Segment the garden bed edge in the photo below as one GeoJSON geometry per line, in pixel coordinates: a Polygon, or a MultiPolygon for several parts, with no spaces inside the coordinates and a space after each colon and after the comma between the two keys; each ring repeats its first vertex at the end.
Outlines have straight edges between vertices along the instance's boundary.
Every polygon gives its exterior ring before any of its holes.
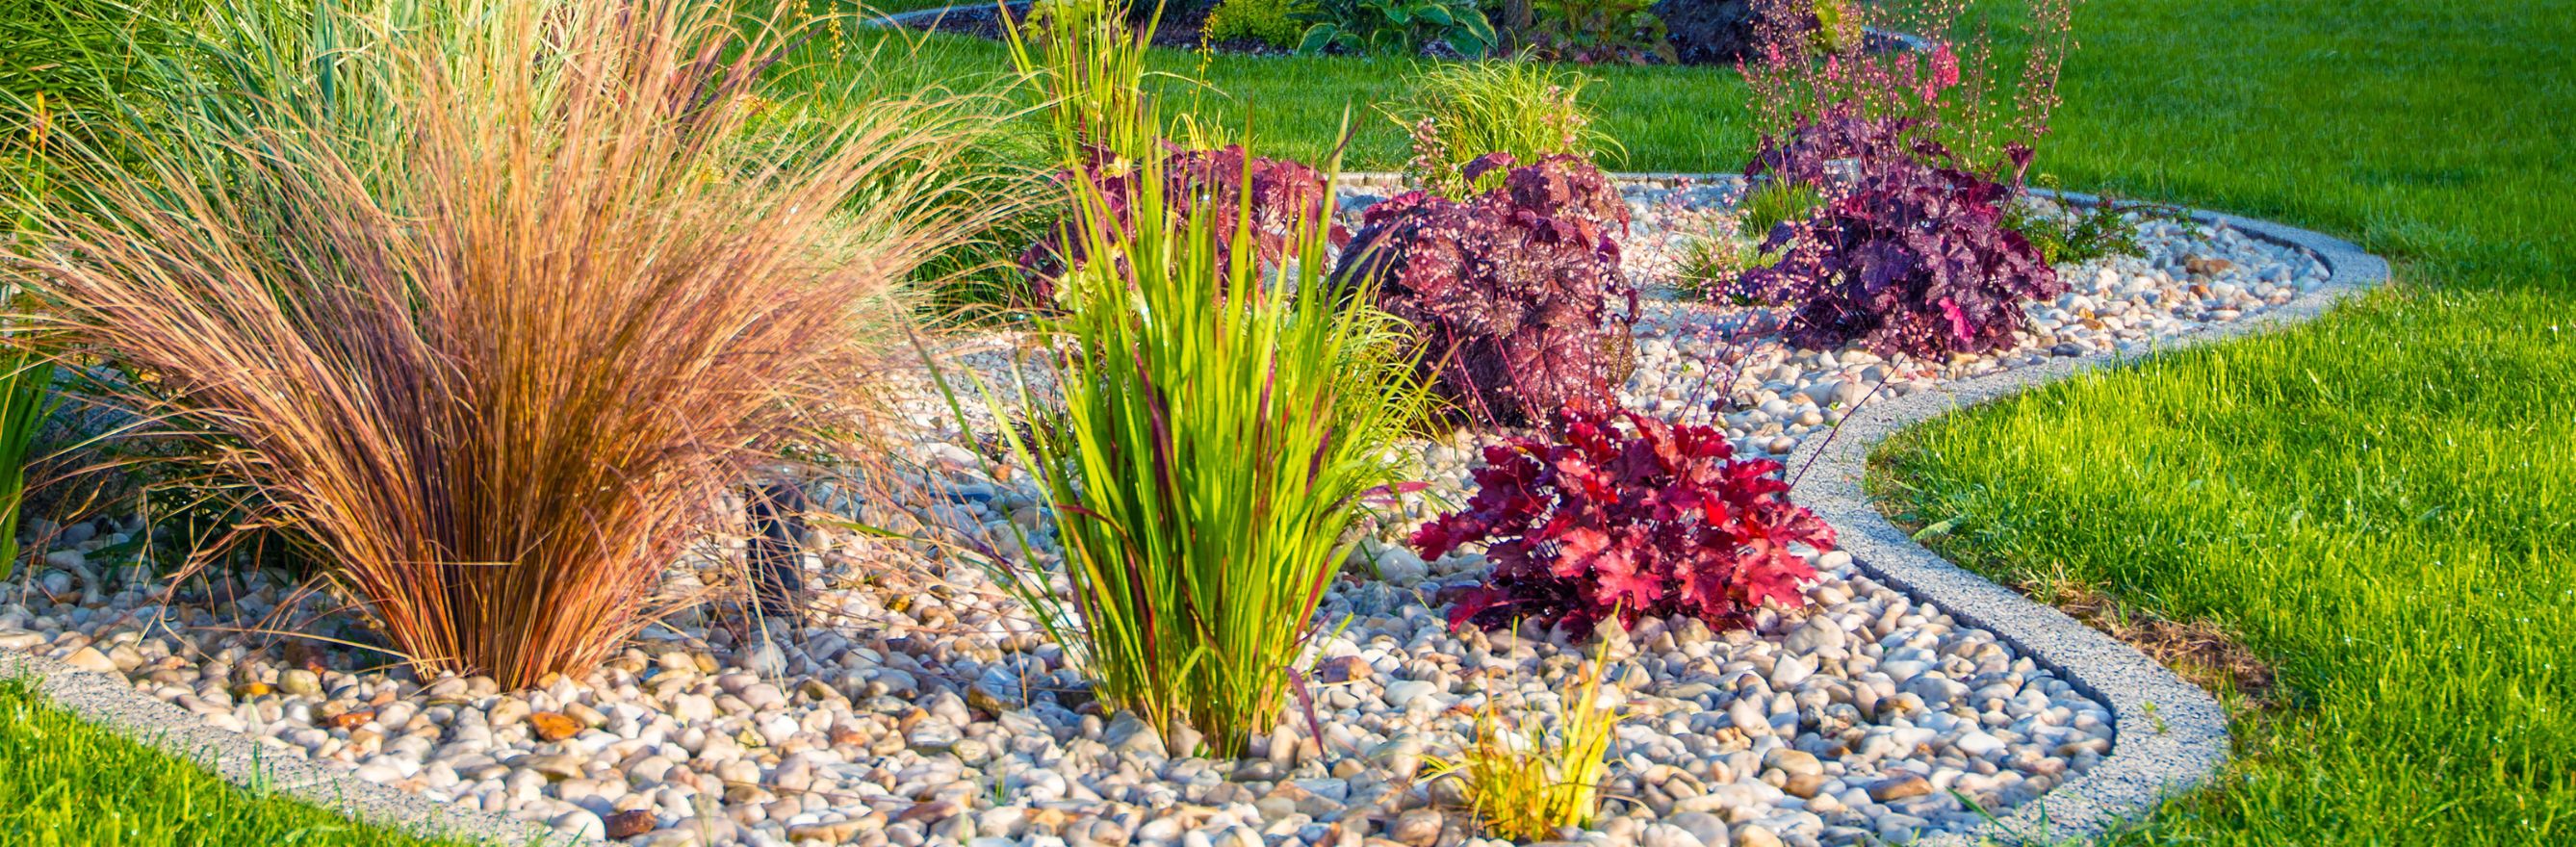
{"type": "MultiPolygon", "coordinates": [[[[1885,438],[1918,423],[2121,361],[2111,352],[2017,368],[1864,405],[1830,438],[1809,439],[1786,462],[1798,477],[1792,497],[1830,523],[1860,568],[1887,585],[1999,637],[2114,709],[2115,745],[2101,763],[2065,784],[1974,829],[1925,838],[1922,846],[2047,842],[2098,835],[2166,797],[2206,782],[2229,757],[2228,717],[2214,698],[2137,650],[2060,612],[1942,559],[1887,520],[1863,486],[1870,454],[1885,438]]],[[[0,678],[26,677],[52,702],[99,726],[204,766],[231,784],[277,791],[369,823],[428,837],[500,843],[565,844],[571,840],[540,823],[457,809],[303,759],[265,751],[257,738],[204,724],[193,715],[119,679],[30,653],[0,647],[0,678]]],[[[2314,318],[2342,300],[2388,281],[2389,263],[2348,242],[2308,230],[2220,213],[2192,210],[2194,220],[2225,224],[2252,236],[2312,251],[2330,271],[2327,285],[2278,307],[2182,340],[2188,347],[2273,330],[2314,318]]],[[[1613,175],[1619,181],[1663,184],[1724,178],[1721,174],[1642,173],[1613,175]]],[[[1342,173],[1343,186],[1382,187],[1401,184],[1395,173],[1342,173]]],[[[2075,192],[2043,192],[2085,203],[2095,198],[2075,192]]]]}

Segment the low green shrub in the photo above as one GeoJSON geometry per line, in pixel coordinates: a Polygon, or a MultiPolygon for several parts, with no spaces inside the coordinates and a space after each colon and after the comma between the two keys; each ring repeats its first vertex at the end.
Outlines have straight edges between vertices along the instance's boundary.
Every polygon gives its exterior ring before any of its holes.
{"type": "Polygon", "coordinates": [[[1758,241],[1769,237],[1779,224],[1804,222],[1825,204],[1822,192],[1811,184],[1796,181],[1770,180],[1758,184],[1748,190],[1738,205],[1739,235],[1758,241]]]}
{"type": "Polygon", "coordinates": [[[1709,299],[1725,295],[1732,291],[1742,272],[1767,258],[1760,252],[1758,243],[1729,228],[1712,228],[1690,234],[1673,281],[1680,294],[1697,299],[1709,299]]]}
{"type": "Polygon", "coordinates": [[[1211,43],[1240,39],[1256,40],[1278,49],[1295,49],[1308,27],[1295,16],[1311,7],[1309,0],[1221,0],[1209,14],[1202,25],[1202,37],[1211,43]]]}
{"type": "Polygon", "coordinates": [[[1464,176],[1466,164],[1491,153],[1506,153],[1517,163],[1535,163],[1556,155],[1570,155],[1589,163],[1602,153],[1619,150],[1617,142],[1594,126],[1593,115],[1578,100],[1589,79],[1578,73],[1556,71],[1541,63],[1500,59],[1475,62],[1436,64],[1409,77],[1410,97],[1384,111],[1411,134],[1413,155],[1404,168],[1411,181],[1447,199],[1465,200],[1493,187],[1503,178],[1502,170],[1490,171],[1480,180],[1464,176]]]}
{"type": "Polygon", "coordinates": [[[1297,51],[1307,54],[1328,52],[1418,55],[1434,42],[1440,42],[1459,55],[1472,58],[1484,56],[1498,44],[1498,37],[1479,0],[1317,0],[1313,8],[1297,17],[1308,24],[1297,51]]]}
{"type": "MultiPolygon", "coordinates": [[[[2001,225],[2025,238],[2052,265],[2069,265],[2115,256],[2145,256],[2144,247],[2137,241],[2132,216],[2182,218],[2180,210],[2158,204],[2126,203],[2107,195],[2088,205],[2027,194],[2003,210],[2001,225]]],[[[2045,175],[2036,181],[2045,186],[2054,188],[2057,181],[2045,175]]]]}
{"type": "Polygon", "coordinates": [[[1654,0],[1537,0],[1532,4],[1533,22],[1529,49],[1542,58],[1585,63],[1620,62],[1635,64],[1675,61],[1676,55],[1663,20],[1648,10],[1654,0]]]}

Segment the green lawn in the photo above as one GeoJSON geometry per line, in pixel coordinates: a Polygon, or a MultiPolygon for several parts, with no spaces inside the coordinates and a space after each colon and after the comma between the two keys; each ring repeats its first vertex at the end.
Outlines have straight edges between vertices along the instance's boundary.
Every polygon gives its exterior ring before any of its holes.
{"type": "Polygon", "coordinates": [[[327,847],[334,845],[423,845],[432,843],[359,825],[316,807],[280,797],[248,792],[217,779],[196,766],[100,730],[47,703],[21,679],[0,680],[0,843],[30,847],[237,847],[244,845],[327,847]]]}
{"type": "MultiPolygon", "coordinates": [[[[2398,261],[2399,285],[2301,330],[2153,360],[1944,421],[1890,445],[1898,511],[1956,527],[1936,542],[1949,553],[2005,579],[2038,573],[2108,590],[2129,607],[2182,621],[2215,620],[2276,666],[2287,689],[2281,708],[2239,716],[2240,761],[2218,786],[2159,810],[2132,843],[2440,845],[2576,843],[2576,723],[2563,716],[2576,685],[2576,509],[2576,295],[2569,292],[2576,226],[2576,1],[2094,0],[2079,18],[2085,46],[2066,70],[2066,106],[2041,163],[2069,184],[2264,216],[2344,235],[2398,261]]],[[[47,843],[372,843],[384,839],[279,800],[250,801],[188,767],[109,739],[0,686],[0,841],[47,843]]],[[[1356,124],[1350,167],[1389,168],[1403,160],[1402,136],[1373,106],[1403,93],[1403,61],[1167,55],[1162,67],[1213,83],[1201,111],[1252,115],[1264,150],[1312,158],[1327,149],[1346,109],[1356,124]]],[[[1727,70],[1608,68],[1589,93],[1636,170],[1735,170],[1745,151],[1740,85],[1727,70]]],[[[970,87],[996,79],[1006,63],[995,45],[937,36],[896,59],[912,78],[970,87]]]]}
{"type": "MultiPolygon", "coordinates": [[[[1332,150],[1345,115],[1355,133],[1344,160],[1347,169],[1394,169],[1409,156],[1404,132],[1378,108],[1403,97],[1413,61],[1393,57],[1203,56],[1194,52],[1157,50],[1152,61],[1179,110],[1200,113],[1233,126],[1250,125],[1256,152],[1317,161],[1332,150]]],[[[1626,160],[1609,162],[1614,169],[1728,171],[1740,170],[1754,140],[1745,125],[1744,86],[1732,69],[1608,66],[1581,69],[1596,80],[1584,93],[1604,128],[1628,148],[1626,160]]],[[[1008,76],[1008,53],[995,42],[952,35],[850,31],[838,45],[819,38],[798,56],[784,89],[837,91],[852,81],[836,71],[835,50],[847,67],[869,66],[880,72],[868,76],[872,88],[931,81],[959,90],[987,90],[1008,76]]]]}
{"type": "Polygon", "coordinates": [[[2067,70],[2068,111],[2047,160],[2075,186],[2114,188],[2287,221],[2344,235],[2397,260],[2399,286],[2295,332],[2165,357],[1944,420],[1892,443],[1880,456],[1898,485],[1891,508],[1918,521],[1958,521],[1934,546],[1976,567],[2011,579],[2071,580],[2172,620],[2218,622],[2275,665],[2288,690],[2285,707],[2238,716],[2239,762],[2218,787],[2166,807],[2126,842],[2246,845],[2576,844],[2576,638],[2576,310],[2568,278],[2576,266],[2576,157],[2571,157],[2576,39],[2568,2],[2236,3],[2106,0],[2085,8],[2085,51],[2067,70]]]}

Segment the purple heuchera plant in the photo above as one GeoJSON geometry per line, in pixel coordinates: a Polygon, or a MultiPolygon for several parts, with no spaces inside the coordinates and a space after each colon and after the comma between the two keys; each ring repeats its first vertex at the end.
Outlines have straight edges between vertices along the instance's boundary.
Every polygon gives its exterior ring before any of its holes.
{"type": "Polygon", "coordinates": [[[1486,466],[1473,472],[1478,488],[1463,511],[1445,514],[1417,530],[1412,541],[1425,559],[1437,559],[1463,544],[1485,542],[1493,579],[1455,599],[1448,617],[1452,626],[1526,619],[1586,630],[1616,612],[1625,626],[1639,616],[1690,613],[1712,621],[1746,612],[1768,599],[1788,606],[1803,603],[1800,586],[1816,573],[1794,548],[1831,549],[1835,533],[1821,518],[1789,502],[1781,464],[1767,459],[1734,460],[1726,434],[1705,426],[1673,425],[1623,410],[1617,419],[1584,411],[1569,415],[1560,443],[1521,437],[1485,449],[1486,466]]]}
{"type": "MultiPolygon", "coordinates": [[[[1736,293],[1755,300],[1795,305],[1787,339],[1803,348],[1830,350],[1857,342],[1878,354],[1932,357],[2009,347],[2028,322],[2024,303],[2061,294],[2068,289],[2029,241],[2003,225],[2005,208],[2018,193],[2011,187],[1963,168],[1938,143],[1913,133],[1906,118],[1866,118],[1848,113],[1805,122],[1788,140],[1767,140],[1746,173],[1830,187],[1830,201],[1807,220],[1781,223],[1769,235],[1762,250],[1783,256],[1776,264],[1746,271],[1736,293]]],[[[2028,147],[2013,146],[2009,163],[2014,181],[2029,162],[2028,147]]]]}
{"type": "Polygon", "coordinates": [[[1630,331],[1637,314],[1637,291],[1625,280],[1612,231],[1630,223],[1626,205],[1604,174],[1579,157],[1558,155],[1518,168],[1508,154],[1495,153],[1469,162],[1463,170],[1470,183],[1497,168],[1509,169],[1500,185],[1466,202],[1454,202],[1418,190],[1373,205],[1333,275],[1337,283],[1374,277],[1379,307],[1416,325],[1423,343],[1421,362],[1442,393],[1484,421],[1505,427],[1544,423],[1561,411],[1615,409],[1617,388],[1635,366],[1630,331]]]}
{"type": "MultiPolygon", "coordinates": [[[[1249,184],[1255,255],[1264,266],[1274,267],[1284,260],[1288,242],[1299,228],[1323,217],[1329,190],[1320,171],[1295,160],[1247,156],[1240,145],[1204,150],[1185,149],[1165,142],[1167,157],[1162,164],[1167,212],[1177,218],[1187,217],[1198,204],[1214,204],[1210,222],[1216,231],[1218,256],[1227,256],[1243,202],[1244,187],[1249,184]]],[[[1051,301],[1053,282],[1081,259],[1085,241],[1071,230],[1077,225],[1070,215],[1050,228],[1048,235],[1025,249],[1017,261],[1039,302],[1051,301]]],[[[1105,153],[1095,150],[1082,175],[1097,182],[1109,204],[1109,219],[1122,227],[1133,226],[1130,217],[1138,171],[1130,168],[1111,175],[1105,153]]],[[[1347,244],[1350,234],[1336,223],[1328,234],[1335,245],[1347,244]]],[[[1058,174],[1060,181],[1078,178],[1073,172],[1058,174]]]]}

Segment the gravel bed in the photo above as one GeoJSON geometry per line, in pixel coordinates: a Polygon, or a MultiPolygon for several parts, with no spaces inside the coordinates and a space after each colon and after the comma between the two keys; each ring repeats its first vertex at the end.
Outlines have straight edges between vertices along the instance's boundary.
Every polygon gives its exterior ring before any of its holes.
{"type": "MultiPolygon", "coordinates": [[[[1632,715],[1617,732],[1603,819],[1565,839],[1605,847],[1711,847],[1881,843],[1965,830],[2085,773],[2117,743],[2110,710],[1992,635],[1872,581],[1840,551],[1807,551],[1820,570],[1801,610],[1768,608],[1723,629],[1688,618],[1646,621],[1630,633],[1447,630],[1445,598],[1486,578],[1482,556],[1467,551],[1433,562],[1373,539],[1327,595],[1323,621],[1348,624],[1313,648],[1316,738],[1299,712],[1237,759],[1204,757],[1103,709],[1022,607],[957,550],[1024,528],[1050,561],[1048,521],[1017,474],[991,479],[973,450],[938,439],[940,406],[918,395],[906,403],[930,434],[866,484],[817,482],[821,502],[910,541],[817,529],[807,559],[818,585],[801,625],[712,602],[654,629],[605,668],[515,692],[482,678],[420,679],[382,655],[333,645],[377,641],[332,598],[263,572],[171,585],[90,562],[84,553],[124,543],[140,526],[111,519],[29,528],[55,545],[0,597],[0,645],[120,677],[216,727],[255,736],[279,756],[307,759],[458,808],[544,822],[563,832],[653,845],[790,844],[1148,847],[1495,847],[1459,809],[1456,782],[1421,779],[1423,758],[1454,753],[1472,736],[1474,711],[1490,702],[1512,719],[1552,724],[1581,666],[1606,639],[1612,697],[1632,715]]],[[[1748,452],[1785,454],[1825,431],[1872,392],[1898,396],[1944,381],[2104,350],[2135,352],[2270,308],[2325,280],[2317,259],[2220,228],[2149,221],[2140,228],[2150,255],[2065,268],[2077,291],[2033,310],[2042,331],[2011,352],[1937,363],[1881,360],[1858,351],[1792,351],[1771,335],[1777,313],[1676,299],[1668,282],[1682,233],[1717,224],[1741,185],[1720,182],[1630,188],[1639,221],[1627,242],[1630,270],[1653,295],[1639,326],[1640,368],[1626,390],[1634,406],[1668,417],[1722,422],[1748,452]]],[[[1461,433],[1420,444],[1422,478],[1435,484],[1405,510],[1415,518],[1460,499],[1478,438],[1461,433]]],[[[675,592],[733,583],[739,541],[711,546],[674,567],[675,592]]],[[[992,366],[1009,339],[961,339],[960,358],[992,366]]]]}

